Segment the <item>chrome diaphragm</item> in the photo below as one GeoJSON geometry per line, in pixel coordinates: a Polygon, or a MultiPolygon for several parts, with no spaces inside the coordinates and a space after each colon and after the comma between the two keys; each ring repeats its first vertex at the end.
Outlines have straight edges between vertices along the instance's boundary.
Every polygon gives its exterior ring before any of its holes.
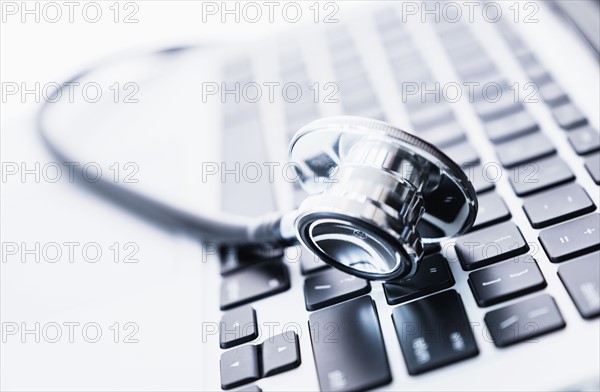
{"type": "Polygon", "coordinates": [[[387,280],[410,277],[416,272],[419,261],[422,257],[424,244],[440,241],[465,232],[473,225],[477,211],[477,201],[475,191],[460,167],[438,149],[413,135],[380,121],[346,116],[321,119],[308,124],[297,132],[290,145],[290,156],[303,187],[310,195],[300,206],[295,222],[297,238],[309,249],[325,262],[348,273],[371,280],[387,280]]]}

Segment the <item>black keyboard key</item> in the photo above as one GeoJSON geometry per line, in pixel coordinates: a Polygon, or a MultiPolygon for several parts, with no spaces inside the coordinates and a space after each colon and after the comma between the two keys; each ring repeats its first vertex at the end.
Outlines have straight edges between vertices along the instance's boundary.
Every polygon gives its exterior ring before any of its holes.
{"type": "Polygon", "coordinates": [[[267,377],[290,370],[297,367],[301,364],[301,360],[298,337],[296,333],[292,331],[288,331],[282,334],[266,339],[261,346],[263,377],[267,377]]]}
{"type": "Polygon", "coordinates": [[[552,189],[525,199],[523,205],[524,210],[529,220],[534,228],[541,228],[564,221],[595,210],[595,205],[582,187],[574,183],[552,189]]]}
{"type": "Polygon", "coordinates": [[[243,307],[226,312],[223,316],[220,323],[220,347],[224,349],[229,348],[251,341],[258,337],[258,332],[256,314],[255,310],[249,306],[243,307]]]}
{"type": "Polygon", "coordinates": [[[500,144],[496,146],[496,152],[500,162],[503,166],[508,168],[533,161],[554,154],[556,150],[546,135],[540,132],[536,132],[505,143],[500,144]]]}
{"type": "Polygon", "coordinates": [[[600,134],[590,126],[586,126],[576,129],[569,133],[568,138],[571,145],[575,151],[579,155],[583,155],[594,152],[600,150],[600,134]]]}
{"type": "Polygon", "coordinates": [[[312,311],[326,307],[370,292],[371,288],[370,283],[367,281],[345,273],[336,269],[332,269],[309,277],[305,280],[304,289],[306,309],[312,311]]]}
{"type": "Polygon", "coordinates": [[[555,107],[569,102],[569,98],[562,88],[555,82],[550,82],[544,84],[539,87],[539,93],[542,98],[546,103],[549,107],[555,107]]]}
{"type": "Polygon", "coordinates": [[[506,222],[497,225],[461,236],[456,240],[456,251],[462,266],[464,270],[473,270],[503,260],[522,254],[528,251],[529,247],[517,226],[511,222],[506,222]]]}
{"type": "Polygon", "coordinates": [[[229,389],[258,380],[261,376],[260,371],[260,367],[257,347],[253,345],[245,345],[229,350],[222,354],[220,362],[221,384],[222,389],[229,389]]]}
{"type": "Polygon", "coordinates": [[[523,106],[520,102],[516,102],[513,94],[504,90],[500,92],[496,89],[490,87],[489,91],[484,89],[481,94],[484,94],[484,99],[474,103],[474,108],[481,119],[485,121],[489,121],[497,119],[504,116],[519,112],[523,110],[523,106]],[[498,99],[497,94],[501,94],[498,99]]]}
{"type": "Polygon", "coordinates": [[[547,255],[552,262],[559,262],[596,250],[600,249],[600,215],[595,213],[582,217],[551,227],[540,232],[539,237],[541,243],[547,255]]]}
{"type": "Polygon", "coordinates": [[[484,307],[493,305],[502,302],[542,289],[546,286],[546,282],[535,260],[529,255],[524,255],[511,260],[505,261],[469,274],[468,282],[479,306],[484,307]]]}
{"type": "Polygon", "coordinates": [[[453,286],[455,282],[447,262],[441,254],[436,254],[423,258],[419,263],[417,272],[412,278],[398,281],[390,281],[383,284],[384,290],[388,304],[393,305],[401,303],[439,291],[453,286]]]}
{"type": "Polygon", "coordinates": [[[494,342],[497,347],[505,347],[523,341],[535,342],[533,338],[565,327],[565,323],[553,298],[547,294],[543,294],[499,309],[486,314],[484,320],[494,342]]]}
{"type": "MultiPolygon", "coordinates": [[[[490,95],[495,98],[497,91],[501,90],[505,95],[507,91],[510,91],[510,84],[501,73],[488,75],[478,78],[477,83],[480,83],[472,88],[470,86],[468,90],[469,96],[469,102],[473,102],[480,103],[485,100],[489,100],[490,95]],[[495,87],[488,87],[493,86],[495,87]]],[[[518,104],[514,104],[518,106],[513,109],[518,112],[522,107],[518,104]]],[[[493,115],[489,120],[496,118],[493,115]]],[[[508,113],[504,113],[503,115],[510,114],[508,113]]],[[[493,104],[492,102],[488,102],[489,104],[493,104]]]]}
{"type": "Polygon", "coordinates": [[[442,149],[442,151],[456,163],[462,167],[475,165],[480,162],[480,158],[475,150],[470,143],[465,141],[442,149]]]}
{"type": "Polygon", "coordinates": [[[239,392],[263,392],[261,388],[256,385],[250,385],[237,390],[235,391],[239,392]]]}
{"type": "MultiPolygon", "coordinates": [[[[518,33],[514,32],[511,28],[510,30],[507,25],[502,26],[498,26],[503,35],[504,38],[513,51],[521,51],[527,49],[527,47],[520,37],[518,33]]],[[[534,66],[532,64],[527,67],[534,66]]]]}
{"type": "Polygon", "coordinates": [[[412,112],[410,115],[410,121],[416,131],[421,132],[444,123],[455,121],[454,115],[451,108],[447,105],[437,104],[439,105],[430,105],[429,109],[416,112],[412,112]]]}
{"type": "Polygon", "coordinates": [[[312,313],[309,317],[309,329],[320,388],[322,391],[337,390],[365,390],[374,388],[391,382],[392,378],[382,333],[375,305],[371,297],[365,296],[312,313]]]}
{"type": "Polygon", "coordinates": [[[329,268],[329,265],[324,262],[311,252],[304,247],[299,248],[301,253],[300,260],[301,274],[306,275],[329,268]]]}
{"type": "MultiPolygon", "coordinates": [[[[417,230],[422,238],[433,238],[435,237],[440,238],[444,237],[444,234],[439,228],[432,225],[421,219],[417,225],[417,230]]],[[[424,254],[427,255],[438,252],[441,248],[440,242],[435,242],[431,243],[424,243],[424,254]]]]}
{"type": "Polygon", "coordinates": [[[478,201],[479,205],[477,215],[471,231],[486,227],[501,222],[505,220],[510,219],[511,215],[506,205],[500,196],[498,196],[495,192],[491,192],[478,197],[478,201]]]}
{"type": "Polygon", "coordinates": [[[247,268],[233,275],[228,276],[224,278],[221,284],[220,299],[220,306],[221,310],[225,310],[252,302],[290,289],[289,273],[287,268],[280,260],[275,261],[266,261],[247,268]]]}
{"type": "Polygon", "coordinates": [[[521,63],[521,65],[525,67],[530,66],[538,62],[537,58],[535,56],[527,47],[523,46],[515,50],[515,55],[520,63],[521,63]]]}
{"type": "Polygon", "coordinates": [[[418,134],[419,137],[439,148],[443,148],[460,142],[467,139],[462,126],[456,122],[451,122],[434,127],[418,134]]]}
{"type": "Polygon", "coordinates": [[[497,74],[498,70],[495,66],[494,62],[490,58],[483,56],[479,56],[474,58],[468,59],[464,59],[464,61],[459,62],[455,63],[455,68],[460,77],[464,80],[473,80],[481,76],[492,74],[497,74]]]}
{"type": "Polygon", "coordinates": [[[556,121],[562,128],[566,130],[570,130],[587,124],[588,122],[587,118],[581,113],[579,109],[572,104],[568,103],[563,105],[553,108],[553,114],[556,121]]]}
{"type": "Polygon", "coordinates": [[[519,196],[524,196],[556,186],[573,180],[575,177],[570,169],[561,158],[556,156],[521,165],[511,170],[509,179],[515,193],[519,196]]]}
{"type": "Polygon", "coordinates": [[[480,194],[495,188],[495,183],[498,179],[499,171],[489,166],[487,167],[483,165],[470,165],[462,168],[463,170],[472,184],[476,193],[480,194]]]}
{"type": "Polygon", "coordinates": [[[449,290],[429,297],[396,307],[392,316],[397,335],[409,374],[415,375],[478,355],[479,351],[474,338],[460,295],[455,290],[449,290]]]}
{"type": "Polygon", "coordinates": [[[539,130],[539,125],[527,110],[522,110],[487,123],[485,129],[489,139],[494,143],[498,143],[510,140],[539,130]]]}
{"type": "Polygon", "coordinates": [[[560,278],[577,308],[583,318],[590,319],[600,315],[600,253],[596,252],[576,259],[563,265],[558,268],[558,274],[560,278]]]}
{"type": "Polygon", "coordinates": [[[538,85],[545,84],[552,81],[552,77],[551,76],[544,66],[539,63],[540,62],[536,62],[525,68],[525,72],[526,72],[530,79],[538,85]]]}
{"type": "MultiPolygon", "coordinates": [[[[275,246],[268,244],[247,244],[249,245],[237,246],[224,246],[219,249],[221,260],[221,275],[225,276],[238,271],[242,269],[256,264],[265,260],[271,260],[284,257],[284,249],[281,247],[275,246]]],[[[213,251],[210,249],[206,249],[207,253],[213,251]]],[[[205,246],[210,246],[210,244],[205,244],[205,246]]]]}
{"type": "Polygon", "coordinates": [[[595,155],[588,157],[585,161],[585,165],[586,169],[596,184],[600,184],[600,154],[595,154],[595,155]]]}

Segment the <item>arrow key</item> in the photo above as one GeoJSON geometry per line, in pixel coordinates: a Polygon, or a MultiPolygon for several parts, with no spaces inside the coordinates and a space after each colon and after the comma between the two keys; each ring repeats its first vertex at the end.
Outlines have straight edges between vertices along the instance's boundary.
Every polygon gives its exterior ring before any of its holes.
{"type": "Polygon", "coordinates": [[[258,358],[258,350],[257,346],[249,345],[244,345],[228,351],[222,354],[220,362],[221,383],[222,389],[230,389],[248,383],[252,382],[260,378],[260,368],[258,358]]]}
{"type": "Polygon", "coordinates": [[[229,311],[224,314],[221,320],[219,331],[220,331],[220,347],[224,349],[228,348],[248,342],[258,337],[256,313],[254,309],[250,306],[247,306],[229,311]]]}
{"type": "Polygon", "coordinates": [[[267,377],[298,367],[301,361],[298,338],[297,334],[291,330],[266,340],[262,344],[263,377],[267,377]]]}

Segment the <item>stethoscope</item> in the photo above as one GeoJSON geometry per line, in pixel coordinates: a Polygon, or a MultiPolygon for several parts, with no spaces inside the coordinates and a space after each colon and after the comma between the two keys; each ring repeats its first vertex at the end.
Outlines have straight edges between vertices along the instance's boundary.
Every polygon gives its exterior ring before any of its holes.
{"type": "MultiPolygon", "coordinates": [[[[91,185],[95,190],[108,197],[162,223],[179,226],[198,235],[205,241],[216,241],[223,244],[259,243],[286,246],[298,241],[326,263],[347,273],[370,280],[408,279],[415,274],[426,244],[440,242],[468,231],[474,223],[478,207],[477,198],[473,187],[460,167],[434,146],[413,135],[384,122],[360,117],[342,116],[316,120],[301,128],[292,139],[289,148],[289,158],[302,186],[310,194],[296,210],[251,219],[222,213],[195,214],[164,203],[147,195],[130,190],[103,178],[91,185]]],[[[52,118],[68,116],[69,112],[53,115],[53,103],[46,102],[38,114],[37,125],[45,144],[59,161],[71,162],[74,158],[53,138],[54,130],[62,123],[52,118]]],[[[174,52],[189,51],[195,48],[179,48],[154,52],[149,56],[164,56],[174,52]]],[[[96,70],[92,69],[69,80],[73,83],[96,70]]]]}

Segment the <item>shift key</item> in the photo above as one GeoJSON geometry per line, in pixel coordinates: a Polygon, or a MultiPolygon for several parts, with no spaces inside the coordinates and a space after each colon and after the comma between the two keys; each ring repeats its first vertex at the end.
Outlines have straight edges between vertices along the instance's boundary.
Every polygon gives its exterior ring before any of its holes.
{"type": "Polygon", "coordinates": [[[320,388],[322,391],[351,390],[362,390],[371,389],[391,382],[392,378],[381,329],[374,302],[368,295],[311,313],[309,317],[309,329],[320,388]]]}

